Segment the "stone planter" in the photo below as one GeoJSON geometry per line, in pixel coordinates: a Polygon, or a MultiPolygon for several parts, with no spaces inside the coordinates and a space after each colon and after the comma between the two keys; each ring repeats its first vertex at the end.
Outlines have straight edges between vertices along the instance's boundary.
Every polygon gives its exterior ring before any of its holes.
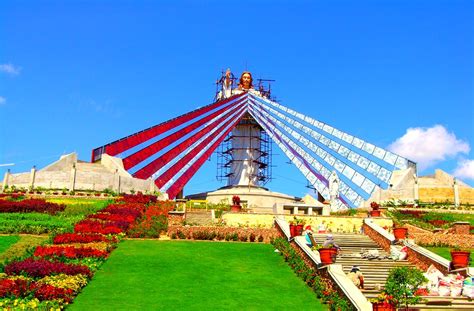
{"type": "Polygon", "coordinates": [[[289,224],[290,232],[290,237],[292,238],[296,236],[297,236],[297,226],[293,224],[289,224]]]}
{"type": "Polygon", "coordinates": [[[370,211],[370,216],[373,217],[380,217],[381,215],[381,211],[379,210],[374,210],[370,211]]]}
{"type": "Polygon", "coordinates": [[[395,306],[389,303],[385,302],[374,302],[373,304],[372,302],[373,310],[376,311],[393,311],[395,310],[395,306]]]}
{"type": "Polygon", "coordinates": [[[454,269],[458,269],[468,267],[469,265],[470,256],[470,252],[468,251],[451,251],[451,256],[452,260],[451,262],[454,269]]]}
{"type": "Polygon", "coordinates": [[[334,263],[337,255],[337,249],[335,248],[321,248],[317,250],[319,251],[321,261],[323,265],[326,265],[334,263]]]}
{"type": "Polygon", "coordinates": [[[298,236],[303,234],[303,229],[304,225],[302,224],[298,224],[300,225],[296,225],[296,235],[298,235],[298,236]]]}
{"type": "Polygon", "coordinates": [[[400,240],[406,239],[407,235],[408,229],[403,227],[393,228],[393,233],[395,237],[395,239],[400,240]]]}
{"type": "Polygon", "coordinates": [[[242,207],[239,205],[232,205],[231,208],[231,212],[232,212],[236,213],[241,212],[242,207]]]}

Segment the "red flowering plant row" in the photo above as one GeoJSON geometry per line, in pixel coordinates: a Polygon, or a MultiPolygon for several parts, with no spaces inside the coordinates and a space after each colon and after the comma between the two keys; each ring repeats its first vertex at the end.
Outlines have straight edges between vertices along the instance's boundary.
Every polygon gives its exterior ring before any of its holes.
{"type": "Polygon", "coordinates": [[[126,203],[122,204],[113,204],[108,206],[99,213],[88,216],[87,219],[81,221],[75,225],[74,230],[77,233],[85,233],[83,232],[106,234],[118,234],[126,231],[135,220],[143,215],[146,207],[144,204],[136,203],[126,203]]]}
{"type": "Polygon", "coordinates": [[[0,297],[11,298],[22,298],[32,296],[40,300],[40,301],[47,300],[56,300],[60,299],[68,303],[72,301],[75,293],[72,289],[58,288],[51,285],[45,284],[41,284],[27,280],[23,279],[4,279],[0,281],[0,297]]]}
{"type": "Polygon", "coordinates": [[[97,233],[106,235],[113,234],[119,234],[125,230],[121,228],[116,224],[118,222],[105,222],[97,221],[86,219],[81,221],[74,226],[74,231],[77,233],[97,233]]]}
{"type": "Polygon", "coordinates": [[[32,213],[30,212],[46,213],[54,215],[62,211],[67,207],[63,204],[58,204],[47,202],[43,199],[27,199],[20,201],[14,201],[0,200],[0,212],[3,213],[32,213]]]}
{"type": "Polygon", "coordinates": [[[212,227],[194,226],[190,227],[176,226],[170,226],[168,229],[168,235],[173,239],[183,239],[206,240],[229,241],[252,242],[263,242],[268,243],[272,240],[278,237],[278,232],[273,228],[268,229],[262,228],[243,228],[221,227],[212,227]]]}
{"type": "Polygon", "coordinates": [[[89,216],[88,218],[91,219],[97,219],[105,221],[125,221],[131,223],[135,221],[136,217],[135,217],[131,215],[125,215],[113,214],[101,212],[89,216]]]}
{"type": "Polygon", "coordinates": [[[85,244],[90,243],[95,243],[99,242],[116,243],[118,238],[111,236],[113,237],[108,237],[101,234],[93,233],[94,234],[74,233],[66,233],[60,234],[55,236],[53,240],[53,244],[60,244],[83,243],[85,244]]]}
{"type": "Polygon", "coordinates": [[[145,204],[137,203],[126,203],[122,204],[112,204],[106,207],[105,209],[101,210],[101,212],[106,213],[117,215],[128,216],[132,216],[136,218],[142,216],[146,209],[146,205],[145,204]]]}
{"type": "Polygon", "coordinates": [[[139,192],[135,195],[124,194],[121,198],[117,199],[117,202],[134,203],[148,204],[157,202],[157,196],[153,195],[145,195],[141,192],[139,192]]]}
{"type": "Polygon", "coordinates": [[[13,262],[5,266],[4,270],[7,275],[26,275],[33,278],[41,278],[50,275],[60,274],[73,275],[82,274],[88,277],[92,277],[92,273],[90,269],[86,266],[80,265],[68,264],[60,262],[52,262],[47,260],[41,259],[28,258],[22,261],[13,262]]]}
{"type": "Polygon", "coordinates": [[[49,258],[53,258],[64,257],[72,259],[81,258],[91,257],[98,258],[104,258],[104,259],[108,257],[108,252],[86,247],[62,246],[38,246],[34,253],[34,257],[49,258]]]}

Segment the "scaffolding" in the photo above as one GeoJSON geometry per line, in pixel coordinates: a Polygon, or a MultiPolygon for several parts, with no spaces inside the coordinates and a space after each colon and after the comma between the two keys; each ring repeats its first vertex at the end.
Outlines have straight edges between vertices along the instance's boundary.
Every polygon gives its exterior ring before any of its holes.
{"type": "Polygon", "coordinates": [[[256,168],[249,177],[249,186],[252,179],[254,186],[263,186],[271,180],[272,172],[271,158],[272,150],[272,143],[269,136],[250,114],[246,113],[237,126],[246,126],[250,127],[254,130],[248,133],[253,133],[258,132],[258,135],[254,136],[238,136],[233,132],[229,133],[222,143],[219,146],[217,150],[217,180],[222,181],[230,181],[236,172],[231,171],[234,166],[235,162],[251,161],[252,166],[256,168]],[[258,156],[249,160],[240,160],[235,158],[234,155],[235,151],[250,151],[247,153],[258,156]],[[250,144],[241,148],[237,148],[232,144],[233,140],[247,138],[250,142],[257,141],[257,145],[250,144]]]}

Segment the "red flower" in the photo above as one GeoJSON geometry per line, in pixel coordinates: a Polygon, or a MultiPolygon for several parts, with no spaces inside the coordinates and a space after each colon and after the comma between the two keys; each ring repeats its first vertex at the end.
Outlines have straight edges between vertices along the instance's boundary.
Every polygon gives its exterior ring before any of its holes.
{"type": "Polygon", "coordinates": [[[90,234],[70,233],[66,233],[64,234],[60,234],[55,237],[53,241],[54,244],[59,244],[82,243],[105,242],[116,242],[116,238],[109,239],[105,236],[101,234],[90,234]]]}
{"type": "Polygon", "coordinates": [[[102,251],[96,249],[84,247],[76,248],[72,246],[66,246],[68,247],[60,246],[38,246],[35,251],[34,254],[35,257],[53,258],[54,257],[79,258],[91,257],[100,258],[107,258],[109,253],[102,251]]]}
{"type": "Polygon", "coordinates": [[[27,295],[29,283],[28,281],[20,279],[14,280],[6,279],[2,279],[4,280],[0,280],[0,297],[23,297],[27,295]]]}
{"type": "Polygon", "coordinates": [[[372,209],[377,209],[381,206],[376,202],[371,202],[371,204],[370,205],[372,209]]]}
{"type": "Polygon", "coordinates": [[[48,284],[38,284],[34,283],[36,284],[32,284],[31,289],[34,293],[35,298],[41,300],[49,300],[64,299],[65,302],[72,302],[74,295],[74,291],[71,289],[58,288],[48,284]]]}

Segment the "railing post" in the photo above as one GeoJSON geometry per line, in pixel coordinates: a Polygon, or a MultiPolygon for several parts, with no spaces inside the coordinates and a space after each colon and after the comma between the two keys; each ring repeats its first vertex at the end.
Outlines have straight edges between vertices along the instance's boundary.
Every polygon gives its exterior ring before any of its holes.
{"type": "Polygon", "coordinates": [[[36,166],[33,166],[30,172],[30,184],[29,186],[31,192],[34,188],[34,186],[36,171],[36,166]]]}
{"type": "Polygon", "coordinates": [[[10,174],[10,169],[6,169],[8,170],[6,171],[4,176],[2,188],[2,192],[4,192],[7,187],[8,189],[9,184],[9,180],[11,173],[10,174]]]}
{"type": "Polygon", "coordinates": [[[69,191],[74,191],[75,189],[76,172],[76,168],[75,163],[74,163],[71,169],[70,180],[69,191]]]}

